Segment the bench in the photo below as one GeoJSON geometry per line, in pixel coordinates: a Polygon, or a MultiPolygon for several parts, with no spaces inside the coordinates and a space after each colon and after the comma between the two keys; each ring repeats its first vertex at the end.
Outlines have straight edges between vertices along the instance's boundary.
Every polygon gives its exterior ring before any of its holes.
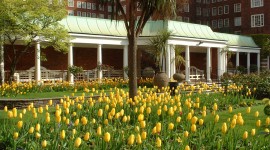
{"type": "MultiPolygon", "coordinates": [[[[62,73],[64,72],[60,70],[49,70],[44,67],[41,66],[41,80],[44,82],[48,81],[52,81],[54,83],[56,81],[62,81],[66,73],[62,73]]],[[[27,70],[19,70],[15,73],[14,74],[14,78],[16,82],[30,82],[35,80],[35,67],[32,67],[27,70]]]]}
{"type": "Polygon", "coordinates": [[[190,79],[193,80],[197,80],[195,81],[200,80],[201,80],[205,79],[204,72],[204,70],[201,70],[195,67],[196,66],[191,66],[190,69],[190,79]]]}

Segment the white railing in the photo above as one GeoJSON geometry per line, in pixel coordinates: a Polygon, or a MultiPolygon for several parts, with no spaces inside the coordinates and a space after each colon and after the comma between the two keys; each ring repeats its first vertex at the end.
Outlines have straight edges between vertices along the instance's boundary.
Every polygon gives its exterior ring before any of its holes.
{"type": "Polygon", "coordinates": [[[196,66],[191,66],[190,69],[190,79],[200,80],[201,79],[205,79],[204,74],[204,70],[201,70],[195,67],[196,66]]]}
{"type": "MultiPolygon", "coordinates": [[[[67,70],[49,70],[44,67],[41,67],[41,80],[44,81],[53,81],[51,82],[67,80],[67,70]]],[[[25,70],[17,70],[15,74],[14,73],[14,78],[16,81],[17,82],[30,82],[34,80],[35,80],[35,68],[33,67],[29,68],[31,69],[25,70]]],[[[85,70],[81,73],[80,73],[76,76],[75,80],[84,81],[89,81],[97,79],[97,69],[94,69],[90,70],[85,70]]],[[[123,70],[117,70],[111,69],[113,70],[103,70],[103,77],[106,78],[123,77],[123,70]]]]}

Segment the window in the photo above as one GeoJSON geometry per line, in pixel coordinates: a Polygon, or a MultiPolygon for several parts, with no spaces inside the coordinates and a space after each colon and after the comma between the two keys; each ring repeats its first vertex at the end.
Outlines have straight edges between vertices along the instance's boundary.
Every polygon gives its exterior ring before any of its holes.
{"type": "Polygon", "coordinates": [[[137,11],[141,11],[141,9],[138,1],[137,3],[137,11]]]}
{"type": "Polygon", "coordinates": [[[104,11],[104,6],[103,5],[99,5],[99,9],[100,11],[104,11]]]}
{"type": "Polygon", "coordinates": [[[91,3],[89,2],[87,2],[87,9],[91,9],[91,3]]]}
{"type": "Polygon", "coordinates": [[[186,3],[184,5],[184,12],[189,12],[189,5],[190,4],[186,3]]]}
{"type": "Polygon", "coordinates": [[[177,16],[176,20],[178,21],[182,21],[182,16],[177,16]]]}
{"type": "Polygon", "coordinates": [[[263,27],[264,25],[264,14],[254,14],[256,15],[251,15],[251,27],[263,27]]]}
{"type": "Polygon", "coordinates": [[[203,8],[203,15],[204,17],[208,17],[209,15],[209,9],[207,8],[203,8]]]}
{"type": "Polygon", "coordinates": [[[214,7],[212,9],[212,16],[216,16],[217,14],[217,9],[218,8],[214,7]]]}
{"type": "Polygon", "coordinates": [[[96,18],[96,13],[92,13],[92,17],[95,18],[96,18]]]}
{"type": "Polygon", "coordinates": [[[223,13],[223,8],[224,7],[220,6],[218,8],[218,15],[222,15],[223,13]]]}
{"type": "Polygon", "coordinates": [[[217,28],[217,20],[212,20],[212,26],[213,28],[217,28]]]}
{"type": "Polygon", "coordinates": [[[219,19],[218,22],[218,28],[223,28],[223,19],[219,19]]]}
{"type": "Polygon", "coordinates": [[[99,18],[104,18],[104,14],[99,14],[99,18]]]}
{"type": "Polygon", "coordinates": [[[85,17],[86,17],[86,12],[82,12],[82,16],[85,17]]]}
{"type": "Polygon", "coordinates": [[[234,20],[234,25],[237,26],[241,26],[241,17],[235,17],[234,20]]]}
{"type": "Polygon", "coordinates": [[[197,16],[201,16],[201,7],[196,7],[196,14],[197,16]]]}
{"type": "Polygon", "coordinates": [[[217,2],[221,2],[223,0],[217,0],[217,2]]]}
{"type": "Polygon", "coordinates": [[[72,10],[68,10],[68,15],[70,16],[74,16],[74,11],[72,10]]]}
{"type": "Polygon", "coordinates": [[[91,17],[91,13],[89,12],[87,12],[87,17],[91,17]]]}
{"type": "Polygon", "coordinates": [[[241,31],[234,31],[234,34],[240,35],[241,33],[241,31]]]}
{"type": "Polygon", "coordinates": [[[108,6],[108,12],[112,12],[112,6],[108,6]]]}
{"type": "Polygon", "coordinates": [[[81,11],[77,11],[77,16],[81,16],[81,11]]]}
{"type": "Polygon", "coordinates": [[[225,18],[227,19],[224,19],[224,27],[229,27],[229,18],[225,18]]]}
{"type": "Polygon", "coordinates": [[[77,1],[77,8],[81,8],[81,1],[77,1]]]}
{"type": "Polygon", "coordinates": [[[234,12],[241,12],[241,3],[237,3],[235,4],[234,5],[234,12]]]}
{"type": "Polygon", "coordinates": [[[86,9],[86,2],[82,2],[82,8],[85,9],[86,9]]]}
{"type": "Polygon", "coordinates": [[[201,24],[201,20],[196,20],[196,24],[201,24]]]}
{"type": "Polygon", "coordinates": [[[201,0],[196,0],[197,3],[201,3],[201,0]]]}
{"type": "Polygon", "coordinates": [[[224,8],[224,14],[229,14],[229,5],[225,5],[224,8]]]}
{"type": "Polygon", "coordinates": [[[261,7],[264,6],[263,1],[264,0],[251,0],[251,8],[257,7],[261,7]]]}
{"type": "Polygon", "coordinates": [[[68,7],[74,7],[74,0],[68,0],[68,7]]]}
{"type": "Polygon", "coordinates": [[[215,3],[216,1],[217,0],[212,0],[212,3],[215,3]]]}
{"type": "Polygon", "coordinates": [[[96,10],[96,3],[92,3],[92,10],[96,10]]]}

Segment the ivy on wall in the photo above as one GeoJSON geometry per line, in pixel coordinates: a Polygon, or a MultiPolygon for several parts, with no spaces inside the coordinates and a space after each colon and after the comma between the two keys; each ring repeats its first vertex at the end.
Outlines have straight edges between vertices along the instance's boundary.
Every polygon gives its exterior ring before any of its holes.
{"type": "Polygon", "coordinates": [[[270,55],[270,34],[252,34],[251,36],[256,44],[261,48],[261,57],[264,58],[265,58],[270,55]]]}

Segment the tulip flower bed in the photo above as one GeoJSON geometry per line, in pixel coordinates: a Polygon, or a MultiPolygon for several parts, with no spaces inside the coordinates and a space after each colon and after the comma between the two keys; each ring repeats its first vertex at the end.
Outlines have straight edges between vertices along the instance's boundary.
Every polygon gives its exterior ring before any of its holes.
{"type": "Polygon", "coordinates": [[[270,149],[270,144],[269,131],[270,117],[263,114],[263,105],[258,104],[252,98],[253,90],[248,91],[245,95],[241,95],[241,86],[231,85],[225,94],[221,88],[208,87],[206,84],[199,87],[195,86],[184,86],[176,88],[176,94],[173,98],[165,88],[163,93],[156,93],[156,88],[139,88],[138,95],[134,100],[129,99],[127,91],[117,88],[112,89],[108,95],[101,90],[97,90],[93,89],[85,92],[82,96],[71,98],[67,96],[62,100],[60,105],[53,106],[51,100],[46,106],[37,108],[30,104],[27,109],[19,110],[15,108],[6,108],[0,112],[1,125],[0,136],[0,149],[106,149],[239,149],[270,149]],[[179,89],[188,91],[179,95],[179,89]],[[99,98],[95,99],[91,96],[98,94],[99,98]],[[204,91],[211,89],[212,93],[204,91]],[[91,98],[84,98],[88,94],[91,98]]]}

